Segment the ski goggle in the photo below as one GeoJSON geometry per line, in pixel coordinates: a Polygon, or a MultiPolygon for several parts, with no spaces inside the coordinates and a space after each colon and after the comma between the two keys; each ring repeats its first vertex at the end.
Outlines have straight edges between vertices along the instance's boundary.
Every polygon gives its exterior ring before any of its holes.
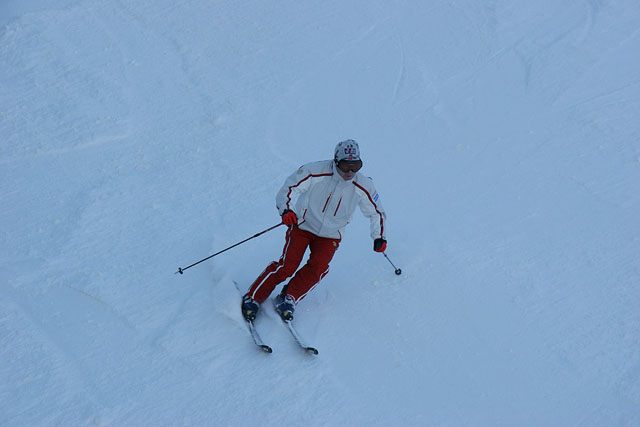
{"type": "Polygon", "coordinates": [[[351,171],[352,172],[357,172],[362,168],[363,164],[364,163],[360,160],[352,161],[354,160],[342,160],[337,162],[337,167],[343,172],[347,173],[351,171]]]}

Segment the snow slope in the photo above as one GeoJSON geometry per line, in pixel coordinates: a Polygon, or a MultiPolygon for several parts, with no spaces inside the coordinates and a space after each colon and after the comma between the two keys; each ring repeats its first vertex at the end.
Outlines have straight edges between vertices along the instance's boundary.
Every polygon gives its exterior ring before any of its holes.
{"type": "Polygon", "coordinates": [[[396,1],[313,2],[68,0],[59,2],[4,0],[0,8],[0,187],[0,426],[237,426],[258,423],[269,425],[640,425],[640,59],[640,5],[633,0],[400,2],[396,1]],[[389,214],[388,255],[404,272],[400,277],[372,247],[365,220],[357,213],[325,280],[298,308],[296,322],[301,333],[321,351],[315,358],[302,354],[271,312],[262,313],[257,325],[275,353],[266,356],[253,346],[240,314],[233,279],[245,287],[281,252],[283,228],[272,232],[176,276],[176,270],[279,222],[273,199],[284,178],[301,163],[329,158],[336,142],[355,137],[389,214]]]}

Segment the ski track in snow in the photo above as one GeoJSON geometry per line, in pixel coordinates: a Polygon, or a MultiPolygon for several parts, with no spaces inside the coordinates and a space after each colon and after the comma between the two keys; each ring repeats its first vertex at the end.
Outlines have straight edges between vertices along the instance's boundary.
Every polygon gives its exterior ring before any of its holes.
{"type": "Polygon", "coordinates": [[[54,8],[41,0],[7,1],[0,22],[0,188],[4,200],[0,209],[0,425],[247,425],[247,417],[258,417],[262,425],[329,425],[640,425],[639,279],[640,131],[639,6],[634,2],[458,2],[426,5],[382,2],[264,4],[231,1],[129,2],[63,1],[54,8]],[[270,356],[255,348],[239,309],[241,291],[282,251],[283,233],[279,228],[177,276],[174,271],[279,222],[273,199],[284,178],[302,163],[331,157],[334,144],[349,137],[360,141],[367,175],[372,175],[389,215],[389,257],[404,271],[400,277],[371,247],[367,222],[356,212],[325,280],[296,308],[296,328],[320,353],[316,358],[302,353],[268,302],[256,323],[263,340],[275,350],[270,356]]]}

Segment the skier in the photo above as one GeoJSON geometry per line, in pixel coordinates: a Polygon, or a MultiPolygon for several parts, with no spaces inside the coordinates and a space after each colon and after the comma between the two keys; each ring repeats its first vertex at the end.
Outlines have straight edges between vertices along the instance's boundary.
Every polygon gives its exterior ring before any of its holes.
{"type": "Polygon", "coordinates": [[[268,298],[278,284],[293,276],[275,299],[276,310],[285,322],[292,320],[295,307],[320,281],[329,272],[329,264],[341,241],[343,228],[349,223],[357,204],[365,216],[369,218],[374,251],[383,253],[386,249],[385,226],[386,216],[371,178],[363,176],[359,172],[363,165],[357,141],[349,139],[338,143],[335,148],[334,159],[305,164],[288,177],[276,197],[276,206],[284,224],[288,225],[283,253],[279,261],[270,263],[257,278],[243,297],[242,312],[247,321],[254,320],[262,303],[268,298]],[[310,255],[305,265],[297,271],[307,247],[311,248],[310,255]]]}

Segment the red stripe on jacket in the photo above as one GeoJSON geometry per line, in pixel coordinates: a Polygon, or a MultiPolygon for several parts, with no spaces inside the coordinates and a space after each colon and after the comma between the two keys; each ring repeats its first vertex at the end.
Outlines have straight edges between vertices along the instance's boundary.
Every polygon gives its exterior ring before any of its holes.
{"type": "Polygon", "coordinates": [[[334,216],[336,216],[339,208],[341,204],[342,199],[342,195],[339,200],[338,204],[334,212],[334,216]]]}
{"type": "Polygon", "coordinates": [[[384,235],[384,230],[383,217],[382,213],[378,210],[377,205],[374,201],[369,192],[363,187],[357,183],[353,182],[354,185],[365,193],[370,201],[374,207],[376,212],[380,217],[380,225],[381,229],[380,234],[382,238],[384,235]]]}
{"type": "Polygon", "coordinates": [[[295,185],[289,186],[289,190],[287,194],[287,200],[286,205],[287,209],[290,209],[291,195],[292,189],[298,186],[305,181],[310,178],[326,176],[331,176],[334,174],[332,173],[326,173],[324,174],[310,174],[308,175],[297,183],[295,185]]]}

